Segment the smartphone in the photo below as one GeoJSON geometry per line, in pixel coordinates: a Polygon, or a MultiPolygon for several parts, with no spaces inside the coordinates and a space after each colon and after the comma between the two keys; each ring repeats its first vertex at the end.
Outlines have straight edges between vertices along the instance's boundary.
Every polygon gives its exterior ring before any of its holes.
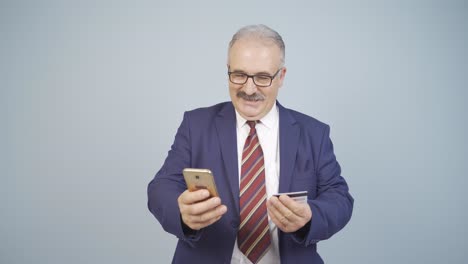
{"type": "Polygon", "coordinates": [[[217,190],[212,172],[208,169],[190,168],[186,168],[183,170],[183,174],[188,190],[191,191],[195,191],[201,189],[206,189],[210,192],[210,197],[219,197],[217,190]]]}

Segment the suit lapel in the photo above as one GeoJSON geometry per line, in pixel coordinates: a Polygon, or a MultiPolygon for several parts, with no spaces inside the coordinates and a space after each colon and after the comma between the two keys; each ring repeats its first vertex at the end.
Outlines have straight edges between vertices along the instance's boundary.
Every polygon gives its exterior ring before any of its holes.
{"type": "Polygon", "coordinates": [[[222,156],[223,161],[225,166],[225,176],[227,181],[228,181],[232,197],[237,211],[239,211],[239,182],[238,169],[237,146],[236,123],[236,118],[234,108],[232,103],[227,103],[221,110],[218,114],[215,120],[216,127],[220,145],[222,156]]]}
{"type": "Polygon", "coordinates": [[[299,141],[300,131],[299,126],[295,124],[296,121],[289,111],[283,107],[277,102],[279,109],[279,120],[280,154],[280,169],[279,188],[279,192],[289,192],[290,188],[293,171],[295,165],[297,152],[299,141]]]}

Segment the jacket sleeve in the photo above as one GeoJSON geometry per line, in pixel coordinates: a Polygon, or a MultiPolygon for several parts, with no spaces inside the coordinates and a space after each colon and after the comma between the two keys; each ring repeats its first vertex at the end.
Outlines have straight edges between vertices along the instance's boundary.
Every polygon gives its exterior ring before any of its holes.
{"type": "Polygon", "coordinates": [[[191,245],[200,238],[201,231],[193,232],[188,232],[191,234],[185,234],[177,200],[181,193],[187,189],[182,173],[183,168],[190,167],[191,161],[191,144],[189,120],[187,113],[185,113],[183,120],[176,134],[174,142],[162,167],[156,174],[153,180],[149,183],[147,191],[148,195],[148,208],[161,224],[164,230],[187,242],[191,245]]]}
{"type": "Polygon", "coordinates": [[[308,200],[308,203],[311,208],[312,216],[308,232],[306,237],[296,234],[292,236],[295,241],[302,244],[303,243],[307,246],[329,238],[344,227],[350,219],[352,214],[354,200],[349,193],[348,185],[345,180],[341,175],[341,169],[334,154],[332,141],[329,136],[330,128],[326,125],[322,138],[315,170],[317,178],[317,197],[312,200],[308,200]]]}

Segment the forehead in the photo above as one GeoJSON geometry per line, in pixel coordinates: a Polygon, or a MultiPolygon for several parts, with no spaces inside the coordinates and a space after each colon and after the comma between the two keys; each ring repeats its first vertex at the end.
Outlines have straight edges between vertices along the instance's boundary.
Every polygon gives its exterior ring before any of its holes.
{"type": "Polygon", "coordinates": [[[257,39],[241,39],[234,43],[234,44],[229,51],[228,62],[231,70],[238,70],[252,73],[266,71],[271,72],[275,71],[279,68],[281,59],[281,53],[280,48],[272,41],[257,39]]]}

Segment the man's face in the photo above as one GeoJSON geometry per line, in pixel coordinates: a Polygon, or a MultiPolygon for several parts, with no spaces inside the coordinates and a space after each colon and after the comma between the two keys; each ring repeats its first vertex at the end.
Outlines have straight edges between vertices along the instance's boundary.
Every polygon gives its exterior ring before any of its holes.
{"type": "MultiPolygon", "coordinates": [[[[279,69],[281,65],[281,52],[279,47],[271,42],[266,42],[256,39],[240,39],[232,46],[229,52],[228,65],[228,71],[232,72],[243,73],[250,75],[266,75],[273,76],[279,69]]],[[[286,68],[283,67],[273,80],[270,86],[266,87],[259,87],[254,83],[252,78],[249,78],[245,84],[235,84],[229,81],[229,86],[230,96],[234,106],[241,116],[248,120],[258,120],[265,116],[270,111],[276,100],[279,88],[282,86],[286,71],[286,68]]]]}

